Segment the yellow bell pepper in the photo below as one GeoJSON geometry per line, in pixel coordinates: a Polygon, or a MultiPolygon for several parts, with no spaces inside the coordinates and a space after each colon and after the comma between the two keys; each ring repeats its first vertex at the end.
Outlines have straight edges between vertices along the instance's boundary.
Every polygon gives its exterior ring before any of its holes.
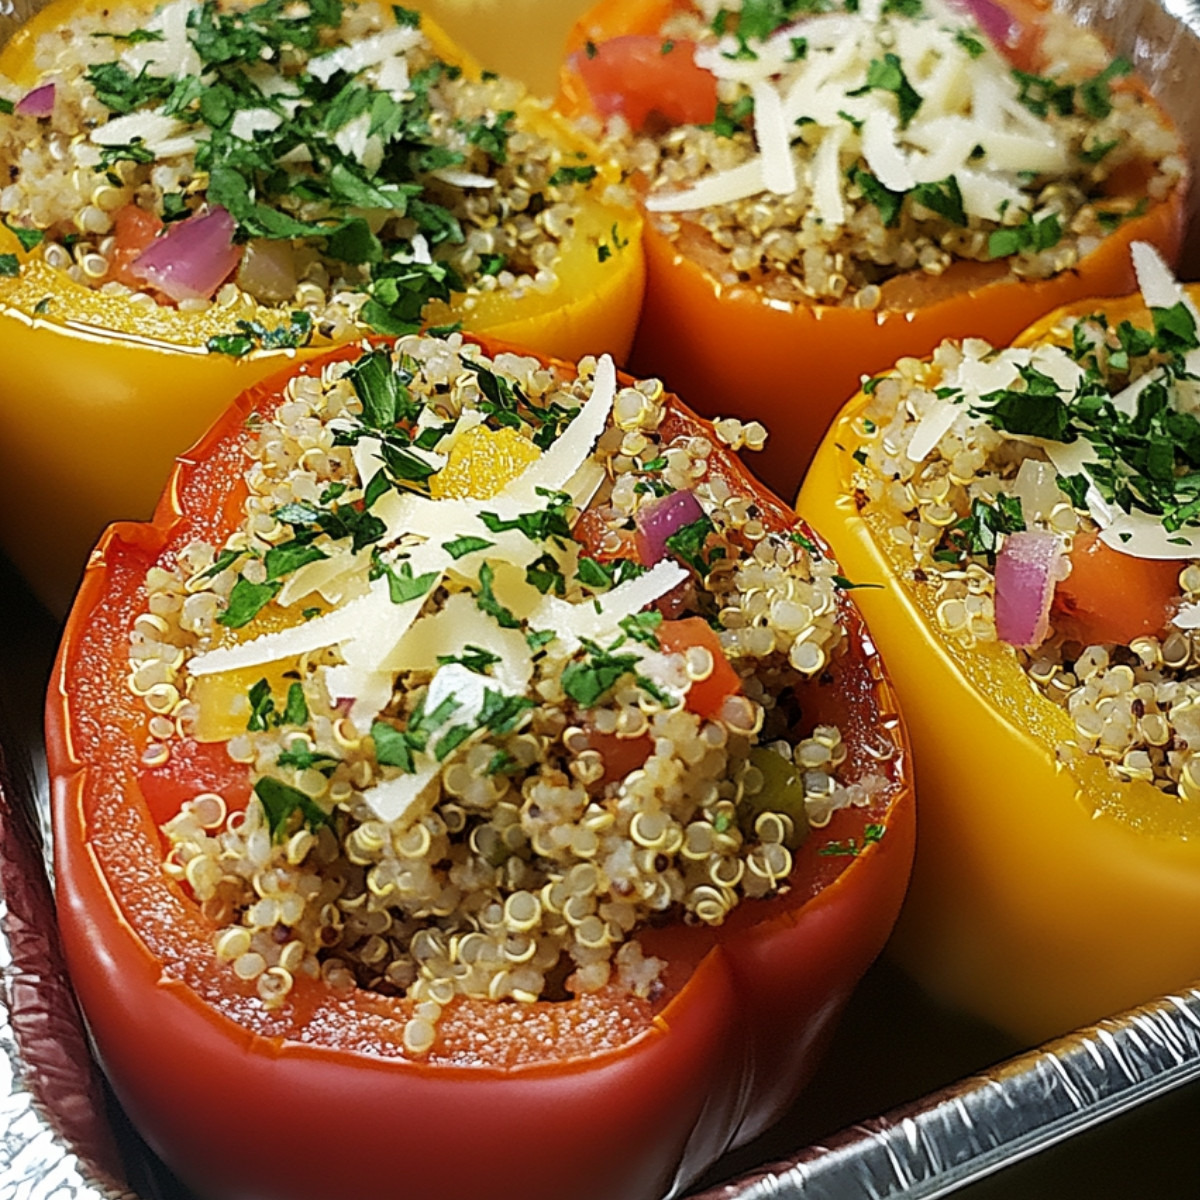
{"type": "Polygon", "coordinates": [[[461,45],[477,56],[486,66],[518,79],[538,95],[551,95],[556,85],[563,48],[572,25],[591,5],[592,0],[422,0],[421,9],[429,14],[461,45]]]}
{"type": "MultiPolygon", "coordinates": [[[[42,261],[40,248],[26,253],[10,230],[0,225],[0,253],[17,255],[21,273],[0,279],[0,441],[6,464],[0,475],[0,544],[51,610],[65,612],[92,544],[110,520],[149,516],[175,456],[198,438],[232,399],[263,378],[329,347],[318,340],[301,350],[256,351],[239,360],[204,350],[209,336],[232,332],[235,318],[254,317],[269,326],[287,318],[287,310],[181,312],[172,308],[134,304],[75,283],[42,261]]],[[[564,359],[606,351],[623,361],[632,340],[644,284],[640,219],[634,211],[603,202],[601,192],[617,178],[614,168],[603,166],[584,197],[583,211],[563,245],[554,288],[514,299],[500,291],[482,294],[468,307],[461,298],[428,306],[424,315],[431,326],[460,321],[463,327],[564,359]]],[[[12,37],[0,54],[0,73],[27,87],[37,82],[32,49],[39,37],[82,11],[105,9],[105,0],[54,0],[12,37]]],[[[553,136],[569,157],[576,152],[599,164],[598,150],[561,120],[530,100],[517,113],[521,125],[553,136]]],[[[426,20],[422,25],[441,57],[477,74],[478,66],[426,20]]],[[[156,6],[149,0],[135,0],[148,13],[156,6]]]]}
{"type": "MultiPolygon", "coordinates": [[[[852,479],[857,468],[852,455],[864,444],[862,417],[869,399],[861,393],[846,406],[819,450],[798,501],[799,512],[826,536],[846,575],[857,583],[883,585],[854,593],[879,648],[890,667],[913,740],[920,816],[915,872],[893,947],[895,957],[930,993],[1034,1044],[1200,978],[1200,810],[1143,782],[1119,782],[1095,756],[1069,768],[1056,760],[1055,745],[1068,739],[1074,729],[1066,711],[1036,691],[1010,646],[997,642],[966,650],[940,635],[930,591],[913,585],[900,551],[882,537],[883,523],[858,509],[852,479]]],[[[1020,335],[1017,346],[1061,338],[1064,317],[1106,311],[1112,324],[1146,315],[1137,298],[1120,301],[1091,301],[1059,310],[1020,335]]]]}

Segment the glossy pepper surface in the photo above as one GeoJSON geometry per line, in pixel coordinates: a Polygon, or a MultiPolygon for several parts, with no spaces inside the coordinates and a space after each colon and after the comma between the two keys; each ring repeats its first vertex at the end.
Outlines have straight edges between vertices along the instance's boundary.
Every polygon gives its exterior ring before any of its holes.
{"type": "MultiPolygon", "coordinates": [[[[902,575],[906,566],[859,510],[852,483],[868,397],[860,393],[845,407],[819,450],[798,501],[801,513],[826,531],[840,564],[857,581],[882,585],[856,594],[894,677],[913,738],[922,820],[913,881],[892,948],[899,961],[934,995],[1034,1044],[1190,983],[1200,972],[1200,816],[1194,807],[1143,782],[1119,782],[1098,757],[1087,755],[1071,768],[1058,761],[1055,748],[1074,732],[1070,714],[1035,690],[1011,646],[993,641],[966,651],[940,634],[928,589],[918,593],[902,575]]],[[[1021,346],[1062,339],[1061,321],[1103,310],[1114,325],[1146,315],[1139,298],[1072,305],[1036,323],[1013,344],[1021,346]]],[[[1179,565],[1128,560],[1150,571],[1163,567],[1177,576],[1179,565]]]]}
{"type": "MultiPolygon", "coordinates": [[[[213,961],[212,928],[182,888],[162,873],[159,824],[199,789],[245,794],[247,777],[218,744],[181,743],[164,767],[143,766],[144,712],[127,688],[128,630],[144,604],[145,571],[196,538],[222,539],[238,521],[244,492],[240,468],[246,418],[280,403],[280,378],[247,392],[177,468],[152,524],[112,526],[94,556],[67,626],[48,702],[48,746],[54,794],[59,913],[69,965],[104,1067],[134,1122],[183,1179],[206,1195],[307,1200],[342,1194],[394,1194],[400,1172],[406,1197],[479,1196],[518,1200],[571,1196],[595,1200],[654,1200],[775,1120],[805,1079],[854,983],[882,946],[902,899],[915,835],[906,740],[880,661],[849,598],[841,599],[847,649],[800,697],[808,718],[837,723],[850,750],[846,778],[882,771],[890,783],[868,809],[844,809],[802,843],[788,890],[772,899],[744,903],[720,929],[678,925],[643,931],[645,949],[668,960],[664,995],[652,1004],[609,989],[564,1002],[502,1003],[458,999],[442,1014],[438,1049],[421,1062],[403,1058],[400,1035],[412,1002],[361,990],[341,996],[300,977],[285,1006],[270,1013],[255,1001],[253,988],[213,961]]],[[[718,450],[709,464],[736,493],[753,499],[772,528],[792,528],[796,517],[753,482],[733,457],[718,450]]],[[[672,402],[664,433],[711,436],[711,428],[672,402]]]]}
{"type": "MultiPolygon", "coordinates": [[[[928,354],[944,337],[976,336],[1004,345],[1038,317],[1062,305],[1093,296],[1120,296],[1135,288],[1128,247],[1135,240],[1149,241],[1174,263],[1182,245],[1186,188],[1179,187],[1121,225],[1073,269],[1045,280],[1023,281],[1010,274],[1005,261],[957,261],[938,277],[915,271],[887,281],[878,310],[816,303],[777,307],[752,286],[721,282],[727,258],[695,224],[671,239],[647,219],[644,236],[647,265],[646,298],[630,363],[637,372],[659,376],[708,414],[763,421],[772,436],[754,468],[779,495],[794,496],[805,468],[839,407],[857,390],[861,377],[886,369],[903,356],[928,354]]],[[[569,114],[621,111],[661,122],[702,124],[713,120],[716,89],[703,90],[704,71],[691,65],[686,48],[662,41],[660,30],[670,15],[693,8],[686,0],[601,0],[576,24],[568,43],[557,104],[569,114]],[[591,65],[606,63],[606,47],[618,63],[631,62],[624,84],[591,65]],[[639,58],[638,44],[647,42],[655,52],[639,58]],[[626,88],[619,102],[605,93],[626,88]]],[[[1037,0],[1012,0],[1004,6],[1022,25],[1022,34],[1006,52],[1016,66],[1032,71],[1040,65],[1037,0]]]]}
{"type": "MultiPolygon", "coordinates": [[[[210,336],[231,333],[231,318],[217,309],[188,314],[173,307],[136,305],[78,284],[43,262],[39,248],[27,252],[9,229],[0,225],[0,255],[15,255],[21,271],[0,278],[0,357],[11,366],[0,379],[0,444],[8,463],[0,481],[0,544],[53,612],[66,611],[88,551],[109,521],[149,515],[173,458],[196,439],[240,392],[288,363],[321,353],[321,347],[255,351],[239,359],[205,349],[210,336]],[[24,502],[36,491],[37,505],[24,502]]],[[[645,278],[637,215],[599,200],[607,176],[602,172],[587,197],[558,267],[559,285],[547,292],[528,291],[516,300],[500,290],[483,294],[468,314],[456,304],[432,303],[424,314],[429,325],[455,323],[566,358],[607,350],[622,361],[631,343],[645,278]],[[600,261],[596,246],[615,242],[621,249],[600,261]]],[[[31,87],[38,77],[31,53],[38,38],[80,10],[104,10],[102,0],[57,0],[16,33],[0,54],[0,73],[31,87]]],[[[529,101],[520,114],[530,125],[595,162],[593,149],[564,123],[529,101]]],[[[423,27],[443,59],[477,72],[477,66],[426,20],[423,27]]],[[[147,14],[154,10],[153,0],[139,0],[147,14]]]]}

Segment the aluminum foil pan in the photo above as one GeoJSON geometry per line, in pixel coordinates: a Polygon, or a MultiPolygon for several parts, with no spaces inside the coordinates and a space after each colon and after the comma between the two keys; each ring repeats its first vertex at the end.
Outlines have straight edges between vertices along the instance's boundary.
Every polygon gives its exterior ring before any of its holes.
{"type": "MultiPolygon", "coordinates": [[[[0,791],[0,1200],[186,1200],[186,1194],[148,1154],[108,1096],[94,1063],[61,957],[49,884],[48,801],[40,740],[41,700],[56,640],[54,625],[0,560],[0,791]]],[[[786,1156],[727,1183],[692,1193],[691,1200],[875,1200],[937,1197],[1200,1077],[1200,987],[1161,999],[1009,1060],[786,1156]]],[[[1200,179],[1200,101],[1191,85],[1200,75],[1200,0],[1056,0],[1082,24],[1099,29],[1116,51],[1128,55],[1171,113],[1192,150],[1193,178],[1200,179]]],[[[1200,279],[1200,191],[1193,189],[1183,277],[1200,279]]],[[[39,0],[0,0],[0,45],[40,4],[39,0]]],[[[709,1178],[729,1177],[746,1152],[718,1166],[709,1178]]],[[[777,1129],[767,1144],[778,1147],[782,1133],[777,1129]]]]}

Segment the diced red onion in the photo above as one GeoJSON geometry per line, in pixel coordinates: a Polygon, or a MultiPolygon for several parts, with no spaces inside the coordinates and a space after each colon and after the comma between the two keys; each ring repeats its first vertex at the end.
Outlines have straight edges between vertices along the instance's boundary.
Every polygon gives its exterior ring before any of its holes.
{"type": "Polygon", "coordinates": [[[998,639],[1015,646],[1032,650],[1049,634],[1049,613],[1064,557],[1063,545],[1058,535],[1045,531],[1024,531],[1008,534],[997,557],[995,571],[995,618],[998,639]]]}
{"type": "Polygon", "coordinates": [[[957,4],[973,19],[988,39],[998,48],[1002,50],[1014,47],[1017,43],[1021,30],[1020,24],[1006,8],[995,0],[956,0],[957,4]]]}
{"type": "Polygon", "coordinates": [[[704,517],[704,511],[694,495],[690,491],[681,490],[653,500],[643,505],[636,514],[637,539],[640,556],[644,565],[651,566],[668,556],[667,538],[683,527],[704,517]]]}
{"type": "Polygon", "coordinates": [[[236,226],[234,219],[221,205],[171,225],[130,264],[130,271],[175,301],[198,298],[210,299],[240,261],[242,248],[233,244],[233,236],[236,226]]]}
{"type": "Polygon", "coordinates": [[[43,118],[51,116],[53,112],[56,94],[56,85],[52,82],[40,86],[27,93],[15,105],[13,110],[16,115],[43,118]]]}

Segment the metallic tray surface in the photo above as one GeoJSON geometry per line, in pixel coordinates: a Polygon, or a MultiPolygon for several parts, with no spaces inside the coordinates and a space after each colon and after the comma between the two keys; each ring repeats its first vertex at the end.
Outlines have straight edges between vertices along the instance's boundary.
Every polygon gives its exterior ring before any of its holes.
{"type": "MultiPolygon", "coordinates": [[[[41,688],[49,669],[57,630],[4,564],[0,562],[0,614],[6,633],[0,648],[0,1200],[182,1200],[187,1194],[167,1178],[115,1113],[116,1136],[105,1119],[106,1101],[61,959],[48,880],[48,799],[40,741],[41,688]],[[122,1182],[122,1156],[126,1175],[137,1180],[137,1191],[122,1182]]],[[[900,1196],[921,1200],[941,1196],[1200,1077],[1200,985],[1157,1000],[1022,1054],[808,1146],[788,1151],[785,1158],[692,1194],[691,1200],[879,1200],[900,1196]]],[[[1175,120],[1191,151],[1193,179],[1200,177],[1200,101],[1193,84],[1200,75],[1200,0],[1057,0],[1082,24],[1100,30],[1116,51],[1128,55],[1175,120]]],[[[1200,187],[1192,188],[1183,277],[1200,278],[1200,187]]],[[[0,44],[39,7],[39,0],[0,0],[0,44]]],[[[708,1176],[728,1176],[744,1154],[708,1176]]]]}

